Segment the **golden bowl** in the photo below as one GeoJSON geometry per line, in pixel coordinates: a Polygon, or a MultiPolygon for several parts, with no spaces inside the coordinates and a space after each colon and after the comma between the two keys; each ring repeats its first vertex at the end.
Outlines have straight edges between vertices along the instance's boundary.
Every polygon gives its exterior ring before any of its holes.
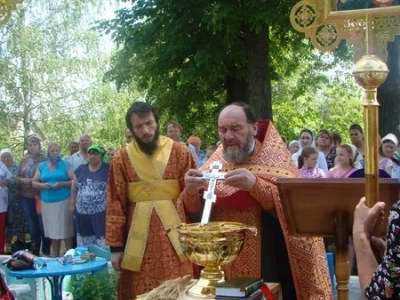
{"type": "Polygon", "coordinates": [[[221,268],[234,260],[239,254],[243,248],[246,231],[248,230],[255,235],[257,231],[256,227],[246,225],[241,223],[231,222],[210,222],[207,224],[196,223],[190,224],[183,224],[177,227],[180,243],[183,251],[190,261],[196,264],[204,267],[200,275],[200,280],[191,288],[188,291],[189,296],[200,298],[208,298],[212,299],[215,295],[215,283],[225,281],[225,275],[221,268]]]}

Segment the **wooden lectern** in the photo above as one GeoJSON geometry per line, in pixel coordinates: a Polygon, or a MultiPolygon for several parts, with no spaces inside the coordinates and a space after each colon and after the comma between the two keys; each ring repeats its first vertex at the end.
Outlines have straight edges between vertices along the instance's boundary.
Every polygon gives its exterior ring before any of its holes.
{"type": "MultiPolygon", "coordinates": [[[[334,237],[336,249],[335,260],[335,272],[337,284],[337,292],[339,300],[349,300],[349,282],[350,274],[348,258],[348,237],[352,234],[353,216],[355,208],[365,193],[365,178],[354,179],[350,178],[342,179],[311,179],[289,178],[278,178],[277,184],[288,228],[289,234],[296,236],[329,237],[334,237]]],[[[399,186],[396,179],[379,179],[380,200],[386,202],[385,213],[385,223],[380,226],[377,231],[380,236],[386,236],[387,220],[391,206],[398,201],[399,193],[399,186]]]]}

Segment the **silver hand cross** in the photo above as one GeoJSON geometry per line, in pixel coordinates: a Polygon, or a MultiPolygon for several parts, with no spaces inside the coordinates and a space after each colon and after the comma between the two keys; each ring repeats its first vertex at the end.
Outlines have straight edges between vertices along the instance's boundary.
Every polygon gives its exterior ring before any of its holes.
{"type": "Polygon", "coordinates": [[[218,161],[213,161],[210,166],[211,172],[209,173],[203,173],[202,179],[209,180],[208,189],[204,193],[203,198],[205,199],[205,203],[202,216],[201,223],[206,225],[209,221],[212,205],[216,200],[216,196],[214,192],[216,186],[217,180],[223,180],[224,178],[225,173],[221,173],[218,171],[222,169],[222,164],[218,161]]]}

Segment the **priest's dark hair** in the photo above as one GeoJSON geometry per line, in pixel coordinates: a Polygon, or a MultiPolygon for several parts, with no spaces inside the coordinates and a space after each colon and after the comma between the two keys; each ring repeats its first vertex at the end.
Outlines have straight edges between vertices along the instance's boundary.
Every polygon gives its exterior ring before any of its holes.
{"type": "Polygon", "coordinates": [[[159,116],[155,108],[151,105],[145,102],[139,101],[135,101],[137,102],[132,103],[126,114],[126,115],[125,119],[127,128],[131,130],[131,132],[133,132],[133,128],[131,122],[131,118],[134,113],[140,117],[143,117],[150,113],[152,113],[154,117],[157,124],[159,124],[159,116]]]}

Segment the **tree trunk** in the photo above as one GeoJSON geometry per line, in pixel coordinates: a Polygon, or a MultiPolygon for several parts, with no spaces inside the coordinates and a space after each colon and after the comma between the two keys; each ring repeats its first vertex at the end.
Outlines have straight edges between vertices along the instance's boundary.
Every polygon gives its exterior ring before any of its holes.
{"type": "Polygon", "coordinates": [[[227,90],[226,99],[226,104],[231,104],[235,102],[240,102],[249,103],[248,96],[247,98],[248,92],[247,93],[248,88],[248,84],[247,80],[239,80],[232,76],[227,76],[225,80],[226,90],[227,90]]]}
{"type": "Polygon", "coordinates": [[[265,26],[258,34],[248,31],[245,40],[245,45],[247,49],[248,62],[246,79],[239,80],[232,76],[226,77],[227,98],[226,103],[229,104],[240,101],[249,104],[255,112],[258,119],[272,119],[272,110],[270,74],[269,51],[269,27],[265,26]]]}
{"type": "Polygon", "coordinates": [[[387,65],[389,72],[387,79],[378,89],[377,97],[380,104],[379,111],[379,131],[382,137],[388,133],[393,133],[399,137],[400,135],[398,128],[400,120],[400,86],[400,37],[396,35],[395,41],[388,43],[387,49],[388,53],[387,65]]]}
{"type": "Polygon", "coordinates": [[[269,27],[265,25],[258,34],[252,33],[247,36],[246,40],[248,48],[248,77],[249,85],[248,94],[249,104],[254,110],[258,119],[272,119],[271,83],[270,74],[269,43],[269,27]]]}

